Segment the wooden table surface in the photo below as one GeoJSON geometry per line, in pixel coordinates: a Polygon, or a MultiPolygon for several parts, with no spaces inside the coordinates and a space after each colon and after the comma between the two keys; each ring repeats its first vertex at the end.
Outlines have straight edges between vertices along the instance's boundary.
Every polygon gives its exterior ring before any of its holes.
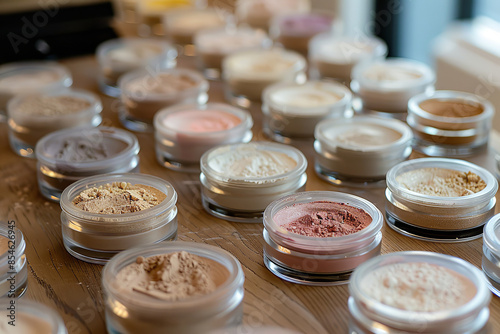
{"type": "MultiPolygon", "coordinates": [[[[159,165],[155,159],[153,133],[136,133],[140,143],[140,172],[161,177],[172,183],[178,194],[179,240],[211,244],[229,251],[239,259],[243,267],[245,276],[244,323],[254,327],[272,325],[295,329],[306,334],[347,333],[348,312],[347,301],[349,295],[347,285],[328,287],[313,287],[288,283],[276,277],[267,270],[263,263],[263,253],[262,224],[232,223],[212,217],[201,208],[199,175],[171,171],[159,165]]],[[[24,298],[37,300],[57,310],[64,320],[70,334],[89,333],[105,333],[103,294],[101,283],[102,266],[87,263],[76,259],[66,252],[62,242],[59,204],[46,200],[38,191],[35,160],[19,157],[10,150],[6,126],[4,122],[0,127],[0,220],[15,220],[17,226],[24,233],[27,244],[26,252],[28,263],[28,290],[24,298]]],[[[482,252],[482,239],[464,243],[450,244],[424,242],[400,235],[384,224],[383,231],[382,253],[413,250],[433,251],[463,258],[480,268],[482,252]]],[[[361,189],[336,187],[321,180],[314,173],[312,143],[299,146],[308,159],[309,165],[307,171],[308,178],[306,190],[326,190],[352,193],[370,200],[383,212],[385,203],[384,189],[361,189]]],[[[97,92],[97,65],[93,55],[61,61],[73,74],[75,88],[82,88],[97,92]]],[[[103,116],[105,125],[121,127],[117,115],[117,100],[100,94],[104,105],[103,116]]],[[[492,295],[490,323],[495,333],[500,333],[500,299],[492,295]]],[[[256,106],[249,109],[254,119],[254,140],[266,140],[261,130],[261,110],[256,106]]],[[[210,82],[210,102],[223,102],[221,82],[210,82]]],[[[192,67],[192,60],[180,59],[179,66],[192,67]]]]}

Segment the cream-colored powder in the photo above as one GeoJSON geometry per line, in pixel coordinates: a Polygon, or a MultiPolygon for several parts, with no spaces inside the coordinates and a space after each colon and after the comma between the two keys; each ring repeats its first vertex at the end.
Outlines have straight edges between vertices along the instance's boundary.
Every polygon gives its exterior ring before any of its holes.
{"type": "Polygon", "coordinates": [[[89,108],[91,105],[86,99],[70,96],[66,96],[34,96],[26,99],[17,106],[16,111],[17,112],[27,115],[42,116],[52,116],[72,114],[89,108]]]}
{"type": "Polygon", "coordinates": [[[410,81],[418,79],[422,77],[421,73],[415,70],[398,66],[392,65],[377,64],[367,68],[363,75],[366,78],[373,81],[388,81],[397,82],[410,81]]]}
{"type": "Polygon", "coordinates": [[[245,177],[252,178],[267,177],[286,173],[294,168],[298,164],[295,160],[286,154],[280,152],[268,150],[260,150],[256,149],[252,146],[241,146],[236,150],[230,150],[223,152],[211,158],[208,163],[211,168],[216,171],[223,174],[228,177],[245,177]]]}
{"type": "Polygon", "coordinates": [[[169,301],[175,301],[185,299],[190,297],[204,295],[213,292],[217,287],[225,282],[229,276],[229,272],[226,267],[215,261],[183,251],[173,253],[157,255],[146,258],[142,257],[138,257],[135,263],[129,265],[121,270],[116,277],[115,283],[119,289],[126,293],[131,293],[135,292],[153,297],[159,299],[169,301]]]}
{"type": "Polygon", "coordinates": [[[161,73],[154,76],[146,76],[137,78],[129,82],[126,87],[127,90],[133,93],[140,93],[145,92],[153,94],[166,94],[164,95],[175,94],[186,90],[196,86],[197,82],[189,76],[183,74],[165,73],[161,73]]]}
{"type": "Polygon", "coordinates": [[[361,148],[385,146],[394,143],[402,137],[402,133],[393,129],[392,128],[380,125],[367,123],[358,122],[351,124],[346,124],[339,127],[326,128],[323,135],[327,138],[337,142],[340,146],[348,148],[361,148]]]}
{"type": "Polygon", "coordinates": [[[478,192],[486,187],[486,183],[477,175],[471,172],[463,172],[441,168],[423,168],[410,171],[402,174],[396,177],[396,181],[403,187],[409,190],[425,195],[447,197],[457,197],[470,195],[478,192]]]}
{"type": "Polygon", "coordinates": [[[432,312],[457,308],[465,304],[474,297],[477,290],[474,284],[466,277],[456,272],[444,267],[421,262],[386,265],[376,269],[364,277],[361,284],[362,290],[372,298],[382,303],[399,309],[418,312],[432,312]]]}
{"type": "Polygon", "coordinates": [[[124,182],[116,182],[111,184],[107,184],[103,186],[95,187],[82,191],[79,195],[74,198],[73,203],[74,205],[84,211],[101,214],[122,214],[135,212],[145,210],[161,203],[167,197],[164,193],[152,187],[138,184],[134,185],[124,182]]]}
{"type": "Polygon", "coordinates": [[[11,320],[7,317],[8,313],[2,310],[0,314],[2,321],[0,321],[0,333],[5,334],[51,334],[55,331],[51,324],[40,317],[17,310],[16,313],[15,326],[9,325],[7,322],[11,320]]]}
{"type": "Polygon", "coordinates": [[[24,71],[18,74],[11,75],[0,79],[0,90],[12,92],[25,92],[28,90],[38,89],[51,84],[61,79],[60,75],[56,71],[52,70],[34,70],[32,71],[24,71]]]}

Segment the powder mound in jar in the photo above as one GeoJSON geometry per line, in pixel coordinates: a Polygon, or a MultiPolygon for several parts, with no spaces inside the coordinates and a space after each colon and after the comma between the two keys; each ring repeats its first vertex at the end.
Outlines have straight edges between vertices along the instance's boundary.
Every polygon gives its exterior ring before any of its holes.
{"type": "Polygon", "coordinates": [[[69,162],[74,162],[95,161],[104,159],[108,157],[109,155],[102,139],[102,138],[93,139],[73,137],[64,140],[62,144],[60,149],[55,156],[56,159],[69,162]]]}
{"type": "Polygon", "coordinates": [[[43,116],[52,116],[72,114],[89,108],[91,105],[86,99],[70,96],[34,96],[28,98],[19,104],[16,110],[20,113],[28,115],[43,116]]]}
{"type": "Polygon", "coordinates": [[[437,99],[430,99],[420,103],[419,107],[429,113],[437,116],[446,117],[458,118],[467,117],[471,117],[476,116],[484,112],[484,108],[479,104],[475,103],[471,102],[471,103],[456,101],[445,101],[437,99]]]}
{"type": "Polygon", "coordinates": [[[140,77],[130,81],[127,85],[127,90],[137,93],[144,93],[144,92],[156,94],[176,94],[192,88],[196,86],[197,82],[189,76],[184,74],[168,73],[161,73],[155,76],[148,76],[140,77]]]}
{"type": "Polygon", "coordinates": [[[123,214],[141,211],[155,206],[162,202],[167,197],[164,193],[150,186],[137,184],[136,186],[126,182],[116,182],[102,186],[93,187],[83,191],[72,200],[74,205],[84,211],[101,214],[123,214]]]}
{"type": "Polygon", "coordinates": [[[279,225],[290,232],[306,236],[319,237],[337,237],[352,234],[360,231],[366,227],[371,223],[372,218],[367,212],[362,209],[351,206],[344,203],[340,203],[328,201],[317,201],[306,203],[298,203],[284,208],[280,210],[274,215],[273,220],[279,225]]]}
{"type": "Polygon", "coordinates": [[[476,174],[469,171],[465,172],[440,168],[423,168],[410,171],[402,174],[396,177],[396,181],[401,184],[404,188],[424,195],[446,197],[458,197],[470,195],[478,192],[482,190],[486,187],[486,183],[476,174]]]}
{"type": "Polygon", "coordinates": [[[230,150],[220,153],[209,160],[208,164],[212,169],[229,177],[243,177],[254,178],[267,177],[286,173],[291,170],[297,165],[296,161],[285,153],[268,150],[258,150],[251,146],[245,147],[244,145],[235,150],[230,150]]]}
{"type": "Polygon", "coordinates": [[[226,281],[229,276],[228,269],[216,261],[183,251],[173,253],[157,255],[146,258],[142,257],[138,257],[135,263],[129,265],[121,270],[116,277],[116,284],[122,289],[126,291],[133,291],[150,296],[154,298],[169,301],[175,301],[184,299],[195,296],[205,295],[211,293],[220,285],[226,281]]]}
{"type": "Polygon", "coordinates": [[[402,263],[389,265],[378,268],[364,277],[361,284],[363,291],[372,298],[386,305],[405,310],[419,312],[432,312],[457,308],[465,304],[474,297],[477,290],[472,281],[460,274],[445,267],[422,262],[402,263]]]}

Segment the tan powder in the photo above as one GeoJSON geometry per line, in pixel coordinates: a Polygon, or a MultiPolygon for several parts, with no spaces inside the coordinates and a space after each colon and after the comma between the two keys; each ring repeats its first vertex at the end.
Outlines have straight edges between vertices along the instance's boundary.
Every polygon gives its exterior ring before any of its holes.
{"type": "Polygon", "coordinates": [[[28,115],[45,116],[52,116],[72,114],[87,109],[92,105],[86,99],[69,96],[34,96],[26,99],[17,106],[17,112],[28,115]]]}
{"type": "Polygon", "coordinates": [[[123,214],[141,211],[157,205],[165,199],[166,195],[160,191],[152,187],[138,184],[136,186],[126,182],[116,182],[111,184],[107,184],[103,186],[95,187],[85,190],[73,199],[73,204],[80,209],[91,213],[106,214],[123,214]]]}
{"type": "Polygon", "coordinates": [[[1,236],[0,237],[0,256],[1,256],[6,253],[9,249],[9,239],[7,237],[1,236]]]}
{"type": "Polygon", "coordinates": [[[423,168],[410,171],[400,175],[395,179],[401,186],[407,189],[424,195],[446,197],[458,197],[470,195],[478,192],[482,190],[486,187],[486,183],[477,175],[471,172],[462,172],[454,170],[439,168],[423,168]]]}
{"type": "Polygon", "coordinates": [[[378,268],[364,277],[361,284],[364,292],[371,297],[382,303],[399,309],[420,312],[432,312],[457,308],[465,304],[473,298],[477,290],[473,282],[466,277],[445,267],[422,262],[402,263],[389,265],[378,268]]]}
{"type": "Polygon", "coordinates": [[[437,99],[430,99],[420,103],[420,108],[432,114],[437,116],[459,118],[476,116],[482,113],[484,109],[481,105],[477,104],[471,104],[462,102],[452,101],[444,101],[437,99]]]}
{"type": "Polygon", "coordinates": [[[122,269],[118,274],[115,281],[119,288],[125,292],[135,292],[147,295],[154,298],[169,301],[175,301],[185,299],[191,297],[209,294],[226,281],[229,276],[229,272],[227,268],[218,262],[196,255],[183,251],[173,253],[157,255],[146,258],[142,257],[138,257],[135,263],[129,265],[122,269]]]}

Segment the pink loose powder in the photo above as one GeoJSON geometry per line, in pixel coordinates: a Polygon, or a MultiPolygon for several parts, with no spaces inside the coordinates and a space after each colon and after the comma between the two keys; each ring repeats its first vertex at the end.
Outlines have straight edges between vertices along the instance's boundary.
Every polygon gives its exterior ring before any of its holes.
{"type": "Polygon", "coordinates": [[[371,222],[372,218],[367,212],[362,209],[351,206],[344,203],[340,203],[327,201],[317,201],[306,203],[299,203],[285,207],[277,212],[272,219],[279,225],[290,232],[306,236],[325,238],[326,237],[335,237],[344,236],[358,232],[368,226],[371,222]]]}

